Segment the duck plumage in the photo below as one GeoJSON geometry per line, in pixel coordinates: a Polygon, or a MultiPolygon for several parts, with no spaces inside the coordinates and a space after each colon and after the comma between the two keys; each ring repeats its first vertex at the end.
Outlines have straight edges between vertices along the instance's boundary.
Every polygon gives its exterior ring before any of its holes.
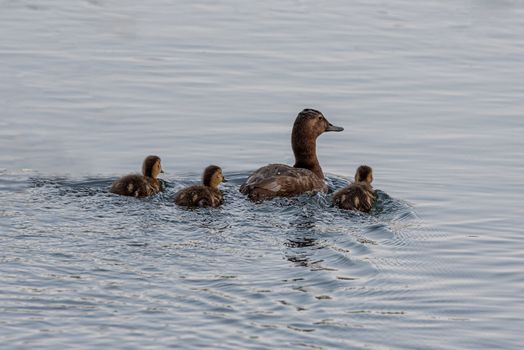
{"type": "Polygon", "coordinates": [[[300,168],[296,168],[282,164],[270,164],[259,169],[248,178],[240,188],[240,192],[248,195],[250,199],[258,201],[259,200],[270,199],[276,197],[287,197],[297,195],[309,191],[326,191],[327,187],[324,180],[315,175],[311,170],[300,168]]]}
{"type": "Polygon", "coordinates": [[[201,185],[195,185],[184,189],[178,192],[175,197],[175,203],[180,206],[197,207],[218,207],[223,201],[223,196],[220,190],[201,185]]]}

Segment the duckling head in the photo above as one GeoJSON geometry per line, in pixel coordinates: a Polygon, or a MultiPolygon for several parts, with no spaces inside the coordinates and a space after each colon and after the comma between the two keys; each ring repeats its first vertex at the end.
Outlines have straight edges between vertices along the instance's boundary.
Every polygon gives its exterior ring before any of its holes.
{"type": "Polygon", "coordinates": [[[323,133],[332,131],[339,132],[344,130],[344,128],[332,125],[324,116],[320,111],[313,109],[305,109],[299,113],[294,123],[293,130],[293,134],[297,134],[307,138],[307,137],[311,138],[312,137],[315,139],[323,133]]]}
{"type": "Polygon", "coordinates": [[[143,175],[147,177],[150,177],[156,179],[160,173],[164,173],[163,172],[161,165],[161,159],[157,156],[153,155],[149,155],[151,156],[146,157],[143,163],[142,170],[143,175]]]}
{"type": "Polygon", "coordinates": [[[358,168],[355,175],[355,182],[366,182],[369,184],[371,184],[373,180],[373,173],[372,168],[366,165],[362,165],[358,167],[358,168]]]}
{"type": "Polygon", "coordinates": [[[223,182],[227,182],[227,181],[223,175],[222,170],[221,168],[215,165],[211,165],[205,168],[203,175],[203,184],[210,187],[214,188],[218,188],[219,184],[223,182]]]}

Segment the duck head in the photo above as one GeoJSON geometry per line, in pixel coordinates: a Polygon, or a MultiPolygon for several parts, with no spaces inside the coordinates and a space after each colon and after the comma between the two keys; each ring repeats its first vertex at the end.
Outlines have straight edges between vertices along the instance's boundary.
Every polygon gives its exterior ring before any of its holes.
{"type": "Polygon", "coordinates": [[[161,159],[157,156],[153,155],[149,155],[151,156],[146,157],[143,163],[142,170],[143,175],[147,177],[152,177],[150,178],[156,179],[160,173],[164,173],[163,172],[161,165],[161,159]]]}
{"type": "Polygon", "coordinates": [[[227,181],[223,175],[222,170],[221,168],[215,165],[211,165],[205,168],[203,175],[203,182],[204,186],[208,186],[214,188],[218,188],[219,184],[223,182],[227,182],[227,181]]]}
{"type": "Polygon", "coordinates": [[[308,169],[312,171],[319,177],[323,179],[324,177],[316,155],[316,139],[325,132],[335,131],[338,132],[345,130],[341,127],[335,126],[328,121],[320,111],[312,109],[305,109],[299,113],[294,122],[291,139],[293,151],[295,156],[295,167],[308,169]]]}
{"type": "Polygon", "coordinates": [[[366,165],[361,165],[357,170],[355,176],[355,182],[365,182],[369,184],[371,184],[373,180],[373,173],[372,168],[366,165]]]}
{"type": "Polygon", "coordinates": [[[293,133],[301,134],[305,136],[311,137],[315,139],[323,133],[333,131],[339,132],[345,130],[341,127],[335,126],[328,121],[320,111],[313,109],[305,109],[300,112],[295,120],[293,128],[293,133]]]}

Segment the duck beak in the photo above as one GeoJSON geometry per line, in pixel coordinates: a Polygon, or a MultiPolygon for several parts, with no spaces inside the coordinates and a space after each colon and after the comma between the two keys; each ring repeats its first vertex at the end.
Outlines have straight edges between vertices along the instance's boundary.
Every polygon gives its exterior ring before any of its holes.
{"type": "Polygon", "coordinates": [[[344,128],[343,127],[335,126],[330,123],[328,123],[328,126],[325,131],[328,132],[332,131],[339,132],[344,130],[344,128]]]}
{"type": "Polygon", "coordinates": [[[164,170],[162,169],[161,168],[160,173],[164,173],[164,170]]]}
{"type": "Polygon", "coordinates": [[[224,182],[224,183],[229,181],[224,177],[222,178],[222,182],[224,182]]]}

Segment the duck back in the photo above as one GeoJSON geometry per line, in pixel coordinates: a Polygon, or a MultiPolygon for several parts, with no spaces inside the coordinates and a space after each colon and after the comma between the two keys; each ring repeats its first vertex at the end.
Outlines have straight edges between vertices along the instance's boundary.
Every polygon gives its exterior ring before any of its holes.
{"type": "Polygon", "coordinates": [[[182,190],[176,193],[175,198],[175,202],[177,205],[191,207],[216,207],[223,203],[223,196],[221,192],[217,189],[212,188],[208,186],[200,185],[195,185],[182,190]]]}
{"type": "Polygon", "coordinates": [[[374,204],[375,199],[375,195],[372,186],[364,182],[359,182],[357,183],[353,183],[346,187],[336,192],[333,196],[333,205],[338,207],[342,209],[351,210],[356,210],[364,212],[369,212],[374,204]]]}
{"type": "Polygon", "coordinates": [[[248,196],[250,199],[255,201],[269,199],[276,197],[286,197],[293,196],[312,191],[327,191],[326,183],[310,170],[302,168],[296,168],[282,164],[270,164],[255,171],[240,187],[240,192],[248,196]]]}
{"type": "Polygon", "coordinates": [[[151,196],[161,191],[160,184],[156,180],[137,174],[130,174],[118,179],[113,183],[110,191],[115,194],[128,196],[139,197],[151,196]]]}

